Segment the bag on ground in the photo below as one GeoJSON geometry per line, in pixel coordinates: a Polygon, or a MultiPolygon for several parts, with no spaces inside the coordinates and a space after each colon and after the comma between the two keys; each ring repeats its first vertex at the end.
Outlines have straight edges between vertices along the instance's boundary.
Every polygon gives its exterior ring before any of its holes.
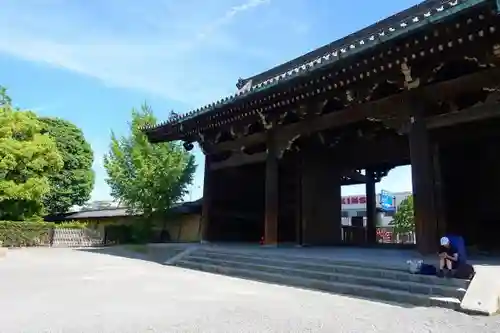
{"type": "Polygon", "coordinates": [[[407,263],[409,268],[409,272],[413,274],[416,274],[420,272],[421,267],[423,263],[423,260],[419,260],[413,259],[412,260],[408,260],[407,263]]]}
{"type": "Polygon", "coordinates": [[[421,265],[420,270],[420,274],[425,275],[429,275],[433,276],[437,274],[437,270],[435,266],[434,265],[426,264],[425,263],[421,265]]]}

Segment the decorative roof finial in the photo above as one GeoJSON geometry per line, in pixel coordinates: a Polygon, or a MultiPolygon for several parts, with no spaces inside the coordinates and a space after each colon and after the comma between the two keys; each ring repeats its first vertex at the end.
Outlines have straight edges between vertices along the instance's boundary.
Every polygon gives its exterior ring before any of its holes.
{"type": "Polygon", "coordinates": [[[240,77],[237,82],[236,85],[236,86],[238,89],[242,89],[245,85],[246,84],[246,80],[244,80],[244,79],[240,77]]]}

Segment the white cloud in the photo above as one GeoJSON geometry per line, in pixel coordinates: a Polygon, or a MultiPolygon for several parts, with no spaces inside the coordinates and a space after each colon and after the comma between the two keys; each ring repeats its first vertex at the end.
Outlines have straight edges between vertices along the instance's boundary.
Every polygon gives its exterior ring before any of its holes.
{"type": "Polygon", "coordinates": [[[0,36],[0,51],[28,60],[49,64],[99,79],[110,85],[138,89],[192,105],[206,103],[230,93],[235,89],[237,66],[233,58],[242,52],[253,57],[265,56],[265,51],[238,40],[238,35],[234,33],[234,25],[238,26],[242,22],[248,27],[252,20],[245,17],[246,13],[255,15],[269,4],[271,0],[233,0],[207,1],[202,0],[172,1],[156,1],[140,4],[136,1],[114,0],[99,2],[50,0],[27,0],[23,1],[5,0],[0,11],[0,30],[5,32],[0,36]]]}
{"type": "MultiPolygon", "coordinates": [[[[52,65],[98,79],[108,85],[140,90],[197,107],[234,92],[237,79],[259,72],[330,41],[335,34],[343,34],[340,30],[350,29],[351,20],[343,20],[344,14],[319,18],[326,11],[336,12],[330,6],[336,2],[318,2],[311,6],[311,1],[297,0],[158,0],[151,1],[123,0],[90,1],[81,0],[0,0],[0,53],[5,53],[31,61],[52,65]]],[[[105,199],[109,197],[109,189],[104,182],[105,172],[100,162],[105,147],[94,146],[98,160],[94,164],[97,182],[93,194],[93,199],[105,199]]],[[[202,174],[200,170],[194,189],[202,184],[202,174]]],[[[370,11],[367,15],[377,16],[381,14],[370,11]]],[[[366,6],[373,1],[365,0],[366,6]]]]}

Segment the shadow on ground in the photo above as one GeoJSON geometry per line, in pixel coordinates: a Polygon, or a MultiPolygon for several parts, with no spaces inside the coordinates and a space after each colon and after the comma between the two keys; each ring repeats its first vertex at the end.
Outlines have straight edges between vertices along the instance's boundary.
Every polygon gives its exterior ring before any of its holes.
{"type": "Polygon", "coordinates": [[[78,251],[94,253],[98,254],[116,256],[131,259],[141,260],[163,264],[168,260],[187,249],[186,244],[130,244],[128,245],[119,245],[95,248],[83,248],[77,249],[78,251]]]}
{"type": "MultiPolygon", "coordinates": [[[[81,248],[76,250],[79,251],[145,261],[163,265],[168,264],[168,261],[179,254],[191,248],[195,251],[200,245],[190,244],[178,244],[167,243],[165,244],[140,244],[119,245],[97,248],[81,248]]],[[[405,303],[396,302],[376,297],[363,297],[349,293],[345,294],[332,292],[328,290],[323,289],[320,285],[308,287],[303,285],[297,285],[273,279],[269,280],[265,278],[242,276],[238,274],[230,273],[226,273],[223,267],[220,269],[213,270],[201,268],[203,269],[193,269],[211,275],[221,275],[243,280],[260,282],[268,284],[318,292],[341,295],[353,298],[373,301],[384,304],[406,308],[418,308],[422,306],[405,303]]],[[[255,247],[245,248],[249,253],[266,253],[269,255],[280,252],[291,256],[298,260],[307,260],[308,257],[318,259],[323,258],[327,260],[333,257],[342,257],[341,254],[345,257],[350,258],[357,257],[352,254],[366,251],[377,252],[372,250],[360,250],[354,251],[351,249],[347,250],[337,249],[307,249],[309,251],[293,249],[270,250],[259,248],[258,251],[255,247]],[[306,255],[306,251],[309,256],[305,258],[299,255],[306,255]]],[[[411,255],[411,253],[404,252],[391,255],[387,252],[385,256],[386,261],[390,259],[403,262],[402,268],[406,269],[406,264],[402,258],[411,255]]],[[[179,269],[192,270],[180,264],[179,269]]],[[[382,259],[381,253],[378,253],[379,260],[382,259]]],[[[227,250],[234,250],[234,247],[228,247],[227,250]]]]}
{"type": "MultiPolygon", "coordinates": [[[[154,249],[154,244],[152,247],[147,245],[117,245],[119,246],[114,246],[98,248],[81,248],[76,250],[79,251],[94,253],[104,255],[108,255],[122,257],[130,259],[142,260],[152,262],[159,264],[165,264],[165,262],[176,254],[172,249],[154,249]]],[[[350,294],[337,294],[322,290],[319,288],[300,286],[295,286],[291,284],[284,283],[253,277],[253,278],[229,274],[225,274],[222,272],[211,272],[200,270],[195,270],[206,274],[224,276],[244,280],[251,281],[290,288],[299,289],[336,295],[340,295],[352,298],[378,302],[381,303],[406,308],[414,308],[419,307],[414,305],[395,302],[371,298],[357,296],[350,294]]],[[[192,270],[188,268],[180,267],[178,268],[192,270]]]]}
{"type": "Polygon", "coordinates": [[[126,246],[111,246],[113,247],[91,248],[85,248],[75,249],[78,251],[94,253],[98,254],[115,256],[122,257],[130,259],[135,259],[148,261],[157,262],[147,253],[142,252],[127,248],[126,246]]]}

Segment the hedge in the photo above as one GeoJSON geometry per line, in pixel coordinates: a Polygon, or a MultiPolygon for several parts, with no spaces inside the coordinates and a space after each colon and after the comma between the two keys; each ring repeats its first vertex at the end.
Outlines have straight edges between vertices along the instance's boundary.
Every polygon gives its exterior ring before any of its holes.
{"type": "Polygon", "coordinates": [[[54,223],[40,222],[0,221],[0,246],[15,247],[45,245],[49,243],[51,231],[54,227],[54,223]]]}
{"type": "Polygon", "coordinates": [[[84,222],[72,221],[68,221],[70,222],[66,222],[56,223],[52,225],[57,229],[83,229],[87,227],[88,225],[88,223],[84,222]]]}

